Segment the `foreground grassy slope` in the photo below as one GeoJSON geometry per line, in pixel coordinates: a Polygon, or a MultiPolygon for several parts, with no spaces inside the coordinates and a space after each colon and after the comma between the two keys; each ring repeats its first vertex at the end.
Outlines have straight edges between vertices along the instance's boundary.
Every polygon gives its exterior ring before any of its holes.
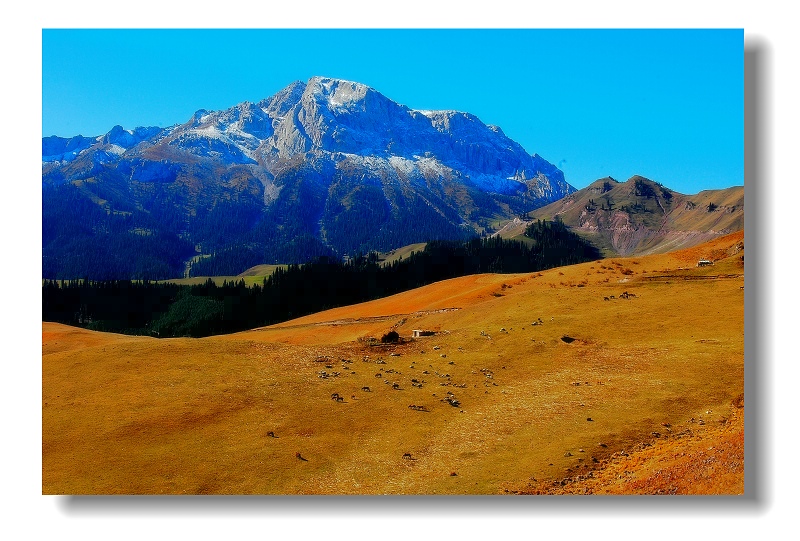
{"type": "Polygon", "coordinates": [[[741,395],[731,403],[730,407],[717,413],[718,423],[691,418],[688,422],[661,428],[649,441],[645,440],[628,450],[614,453],[592,472],[568,472],[562,479],[550,480],[531,479],[522,486],[511,484],[505,491],[518,494],[675,494],[708,495],[744,494],[744,403],[741,395]]]}
{"type": "MultiPolygon", "coordinates": [[[[731,417],[731,403],[743,393],[744,323],[742,236],[740,232],[682,252],[636,258],[604,260],[535,274],[467,276],[355,306],[340,308],[267,328],[204,339],[157,339],[108,335],[43,322],[43,493],[182,493],[357,494],[361,493],[458,494],[550,491],[566,478],[600,476],[644,443],[675,444],[686,427],[715,427],[731,417]],[[368,347],[361,338],[378,337],[393,328],[406,338],[417,328],[436,330],[441,334],[386,348],[368,347]],[[717,260],[713,267],[695,268],[702,256],[717,260]]],[[[743,471],[735,471],[704,489],[708,493],[741,493],[743,471]]]]}

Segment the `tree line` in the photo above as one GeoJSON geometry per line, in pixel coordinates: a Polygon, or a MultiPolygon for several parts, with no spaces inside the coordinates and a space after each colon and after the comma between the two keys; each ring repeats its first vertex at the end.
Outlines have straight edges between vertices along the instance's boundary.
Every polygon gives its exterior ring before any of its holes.
{"type": "Polygon", "coordinates": [[[328,256],[322,256],[309,263],[279,268],[260,284],[248,288],[243,281],[227,281],[220,286],[209,280],[199,285],[189,286],[143,281],[46,280],[43,284],[43,319],[99,330],[164,337],[187,336],[198,337],[239,331],[280,322],[323,310],[370,300],[405,291],[445,279],[479,273],[514,273],[533,272],[598,259],[599,252],[559,222],[536,221],[528,225],[524,234],[532,241],[527,243],[496,237],[463,241],[438,240],[429,242],[424,249],[389,265],[382,265],[374,252],[344,261],[328,256]]]}

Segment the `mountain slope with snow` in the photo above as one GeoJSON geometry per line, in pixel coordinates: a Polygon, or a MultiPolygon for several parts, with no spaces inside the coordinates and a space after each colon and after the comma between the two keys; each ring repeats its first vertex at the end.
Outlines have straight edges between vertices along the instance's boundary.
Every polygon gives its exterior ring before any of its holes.
{"type": "MultiPolygon", "coordinates": [[[[241,262],[243,270],[251,264],[302,261],[317,255],[349,255],[370,250],[385,250],[434,238],[460,238],[489,231],[496,221],[538,208],[574,191],[557,167],[508,138],[499,127],[487,125],[465,111],[414,111],[359,83],[315,76],[306,82],[296,82],[258,103],[244,102],[223,111],[199,110],[185,123],[167,128],[113,129],[102,137],[43,138],[43,184],[45,205],[58,193],[71,189],[102,207],[109,216],[130,216],[130,222],[147,223],[146,228],[130,226],[126,231],[143,230],[164,232],[190,242],[200,252],[217,261],[230,260],[225,269],[241,262]]],[[[107,238],[95,228],[89,234],[102,244],[107,238]]],[[[56,263],[50,272],[45,264],[45,275],[60,272],[56,263]]],[[[45,258],[49,239],[44,236],[45,258]]],[[[58,222],[58,212],[48,213],[58,222]]]]}

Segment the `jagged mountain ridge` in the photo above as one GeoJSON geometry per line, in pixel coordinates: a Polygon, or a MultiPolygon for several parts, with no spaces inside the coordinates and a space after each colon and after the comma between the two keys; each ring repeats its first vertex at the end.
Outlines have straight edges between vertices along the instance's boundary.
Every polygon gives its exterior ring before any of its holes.
{"type": "MultiPolygon", "coordinates": [[[[129,131],[117,126],[102,137],[43,138],[43,202],[46,206],[69,190],[92,202],[110,216],[129,216],[130,226],[125,234],[167,234],[183,240],[201,253],[243,259],[241,271],[253,264],[298,261],[317,255],[346,255],[368,250],[385,250],[434,238],[458,238],[485,231],[494,220],[534,209],[574,192],[559,169],[536,154],[530,155],[497,127],[486,125],[472,114],[453,111],[418,111],[399,104],[363,84],[315,76],[306,83],[296,82],[259,103],[244,102],[224,111],[198,110],[186,123],[168,128],[138,128],[129,131]]],[[[45,275],[50,263],[70,256],[62,248],[51,254],[44,236],[45,275]]],[[[102,244],[106,238],[94,229],[91,235],[102,244]]],[[[59,212],[44,213],[46,217],[59,222],[59,212]]],[[[60,230],[59,223],[52,223],[45,230],[60,230]]]]}
{"type": "MultiPolygon", "coordinates": [[[[529,214],[530,219],[552,220],[558,219],[601,249],[609,256],[632,256],[656,254],[689,247],[744,229],[744,186],[735,186],[720,190],[706,190],[694,195],[681,194],[643,176],[634,176],[623,183],[609,177],[600,179],[558,201],[537,209],[529,214]]],[[[521,236],[526,224],[518,219],[508,224],[498,233],[506,239],[521,236]]]]}

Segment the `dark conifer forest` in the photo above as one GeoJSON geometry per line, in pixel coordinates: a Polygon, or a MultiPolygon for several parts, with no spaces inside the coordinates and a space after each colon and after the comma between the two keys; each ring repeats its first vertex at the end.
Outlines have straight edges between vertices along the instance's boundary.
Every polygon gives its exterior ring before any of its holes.
{"type": "Polygon", "coordinates": [[[103,281],[84,279],[65,281],[45,280],[43,284],[43,319],[97,330],[162,337],[190,336],[198,337],[239,331],[280,322],[323,310],[379,298],[415,288],[441,280],[479,273],[517,273],[532,272],[599,259],[599,252],[560,223],[536,221],[530,224],[524,233],[532,242],[509,241],[496,237],[463,241],[430,241],[422,251],[388,265],[381,265],[375,252],[356,257],[344,262],[329,256],[322,256],[309,263],[279,268],[261,284],[249,287],[242,280],[217,286],[210,280],[201,285],[186,286],[148,281],[112,280],[103,281]]]}
{"type": "Polygon", "coordinates": [[[193,245],[177,233],[183,226],[175,220],[169,210],[155,205],[146,212],[123,208],[105,209],[81,193],[80,189],[71,184],[43,189],[43,262],[42,271],[44,277],[65,279],[84,277],[94,280],[110,280],[122,277],[137,279],[163,279],[184,275],[184,261],[194,253],[193,245]]]}

